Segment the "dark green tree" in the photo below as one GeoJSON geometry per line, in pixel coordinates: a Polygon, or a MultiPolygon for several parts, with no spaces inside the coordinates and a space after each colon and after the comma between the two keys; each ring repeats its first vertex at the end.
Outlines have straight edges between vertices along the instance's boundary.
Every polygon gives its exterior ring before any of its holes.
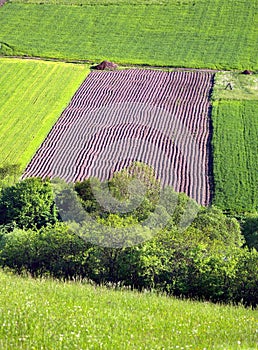
{"type": "Polygon", "coordinates": [[[81,238],[62,223],[58,223],[53,226],[44,227],[39,230],[24,230],[16,228],[13,231],[3,234],[0,241],[0,262],[1,266],[11,268],[17,273],[28,272],[33,276],[38,276],[49,275],[53,277],[69,279],[78,277],[82,278],[89,275],[87,264],[87,253],[90,246],[81,238]]]}
{"type": "Polygon", "coordinates": [[[255,213],[248,213],[239,217],[238,218],[239,221],[241,226],[241,229],[246,241],[246,245],[250,248],[255,248],[258,252],[258,214],[257,212],[255,213]]]}
{"type": "Polygon", "coordinates": [[[30,228],[38,228],[50,224],[54,224],[57,220],[57,211],[54,202],[54,198],[51,184],[49,180],[44,181],[39,178],[30,178],[19,182],[12,186],[2,189],[0,196],[0,225],[8,225],[9,227],[30,228]]]}
{"type": "Polygon", "coordinates": [[[102,211],[101,206],[96,197],[96,191],[100,193],[100,185],[101,187],[100,181],[96,178],[85,179],[84,181],[75,183],[74,189],[81,199],[84,209],[89,213],[93,215],[97,215],[102,211]]]}
{"type": "Polygon", "coordinates": [[[0,167],[0,188],[6,187],[12,185],[17,182],[19,177],[21,174],[21,168],[19,164],[5,164],[0,167]]]}

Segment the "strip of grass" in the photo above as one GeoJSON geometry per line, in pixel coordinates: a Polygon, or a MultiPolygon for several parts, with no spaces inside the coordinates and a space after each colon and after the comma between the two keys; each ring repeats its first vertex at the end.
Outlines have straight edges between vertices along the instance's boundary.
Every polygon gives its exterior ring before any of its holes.
{"type": "Polygon", "coordinates": [[[77,283],[63,283],[50,280],[35,280],[16,277],[0,272],[0,283],[1,287],[0,302],[0,343],[1,349],[139,349],[256,349],[258,312],[240,307],[224,306],[177,300],[148,293],[142,294],[126,291],[117,291],[94,287],[77,283]]]}
{"type": "Polygon", "coordinates": [[[0,59],[0,166],[7,164],[20,164],[23,170],[40,145],[63,110],[67,105],[72,96],[84,79],[89,71],[88,68],[82,65],[76,65],[61,63],[44,62],[32,60],[4,59],[0,59]]]}
{"type": "Polygon", "coordinates": [[[213,100],[258,100],[258,74],[252,75],[244,75],[239,73],[233,72],[218,72],[215,76],[215,83],[212,96],[213,100]]]}
{"type": "Polygon", "coordinates": [[[215,193],[214,204],[226,210],[231,210],[235,212],[253,211],[257,211],[258,207],[258,155],[257,151],[258,147],[258,120],[257,115],[258,105],[258,101],[222,101],[214,101],[212,114],[213,126],[213,146],[214,168],[215,193]]]}
{"type": "MultiPolygon", "coordinates": [[[[154,0],[11,0],[11,2],[29,4],[46,4],[67,5],[74,5],[81,6],[93,4],[93,5],[98,4],[103,4],[107,5],[114,4],[123,4],[121,5],[130,4],[164,4],[168,1],[154,0]]],[[[181,3],[182,2],[187,3],[191,3],[194,1],[192,0],[181,0],[181,3]]],[[[180,0],[175,0],[179,2],[180,2],[180,0]]]]}
{"type": "Polygon", "coordinates": [[[95,4],[91,1],[81,1],[82,6],[66,5],[55,5],[60,1],[52,1],[39,4],[12,2],[0,8],[0,21],[1,25],[0,42],[8,44],[3,50],[17,54],[27,54],[33,56],[54,57],[68,59],[87,59],[93,61],[108,59],[121,63],[144,64],[201,68],[238,69],[258,70],[258,63],[256,51],[257,37],[257,1],[249,0],[216,0],[212,1],[200,0],[172,0],[159,3],[155,0],[150,3],[138,0],[132,4],[127,1],[118,2],[105,0],[95,4]]]}

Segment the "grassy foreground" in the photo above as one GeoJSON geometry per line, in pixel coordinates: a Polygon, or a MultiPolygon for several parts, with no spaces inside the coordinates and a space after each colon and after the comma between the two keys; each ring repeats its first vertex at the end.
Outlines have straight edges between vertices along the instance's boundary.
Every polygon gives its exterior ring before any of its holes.
{"type": "Polygon", "coordinates": [[[70,59],[84,59],[95,61],[106,59],[122,63],[164,65],[184,67],[230,69],[245,69],[258,70],[258,61],[256,52],[257,34],[257,1],[251,0],[216,0],[212,1],[200,0],[139,1],[105,0],[101,1],[83,0],[53,0],[17,1],[13,0],[0,8],[0,21],[1,25],[0,40],[2,44],[2,52],[8,54],[27,54],[32,56],[51,57],[70,59]]]}
{"type": "Polygon", "coordinates": [[[23,169],[30,160],[54,124],[89,71],[86,66],[61,63],[57,63],[29,60],[7,59],[1,58],[0,64],[0,166],[7,164],[20,164],[23,169]]]}
{"type": "Polygon", "coordinates": [[[148,293],[142,294],[134,292],[109,290],[76,283],[65,283],[49,280],[32,280],[6,274],[0,271],[0,345],[1,349],[56,349],[197,349],[257,349],[258,321],[258,312],[241,307],[223,306],[204,303],[177,300],[148,293]]]}
{"type": "Polygon", "coordinates": [[[214,168],[215,193],[214,204],[223,209],[229,209],[237,212],[254,211],[258,211],[258,155],[257,151],[258,147],[258,121],[257,117],[258,101],[246,101],[222,100],[213,102],[213,110],[212,114],[213,124],[213,146],[214,168]]]}

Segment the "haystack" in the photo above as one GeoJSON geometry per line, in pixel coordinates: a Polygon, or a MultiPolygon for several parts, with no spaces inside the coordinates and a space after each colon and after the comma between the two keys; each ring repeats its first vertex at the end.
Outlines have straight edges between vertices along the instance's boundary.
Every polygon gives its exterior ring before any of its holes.
{"type": "Polygon", "coordinates": [[[253,74],[253,72],[249,70],[244,70],[242,73],[242,74],[249,75],[253,74]]]}
{"type": "Polygon", "coordinates": [[[117,64],[116,64],[112,62],[106,61],[102,61],[101,63],[96,66],[92,67],[93,69],[100,70],[115,70],[117,68],[117,64]]]}

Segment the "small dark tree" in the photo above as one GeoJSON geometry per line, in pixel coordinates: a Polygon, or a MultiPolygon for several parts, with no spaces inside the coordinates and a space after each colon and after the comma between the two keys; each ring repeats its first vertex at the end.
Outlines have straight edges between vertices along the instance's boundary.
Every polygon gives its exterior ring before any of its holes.
{"type": "Polygon", "coordinates": [[[100,181],[96,178],[93,178],[89,179],[85,179],[84,181],[75,183],[74,189],[81,199],[82,200],[82,204],[85,210],[89,213],[93,213],[97,214],[101,211],[101,207],[97,200],[95,196],[94,191],[95,190],[97,191],[100,186],[100,181]]]}
{"type": "Polygon", "coordinates": [[[18,181],[18,177],[20,176],[21,172],[21,168],[19,164],[5,164],[0,167],[0,188],[2,187],[6,187],[11,185],[18,181]]]}

